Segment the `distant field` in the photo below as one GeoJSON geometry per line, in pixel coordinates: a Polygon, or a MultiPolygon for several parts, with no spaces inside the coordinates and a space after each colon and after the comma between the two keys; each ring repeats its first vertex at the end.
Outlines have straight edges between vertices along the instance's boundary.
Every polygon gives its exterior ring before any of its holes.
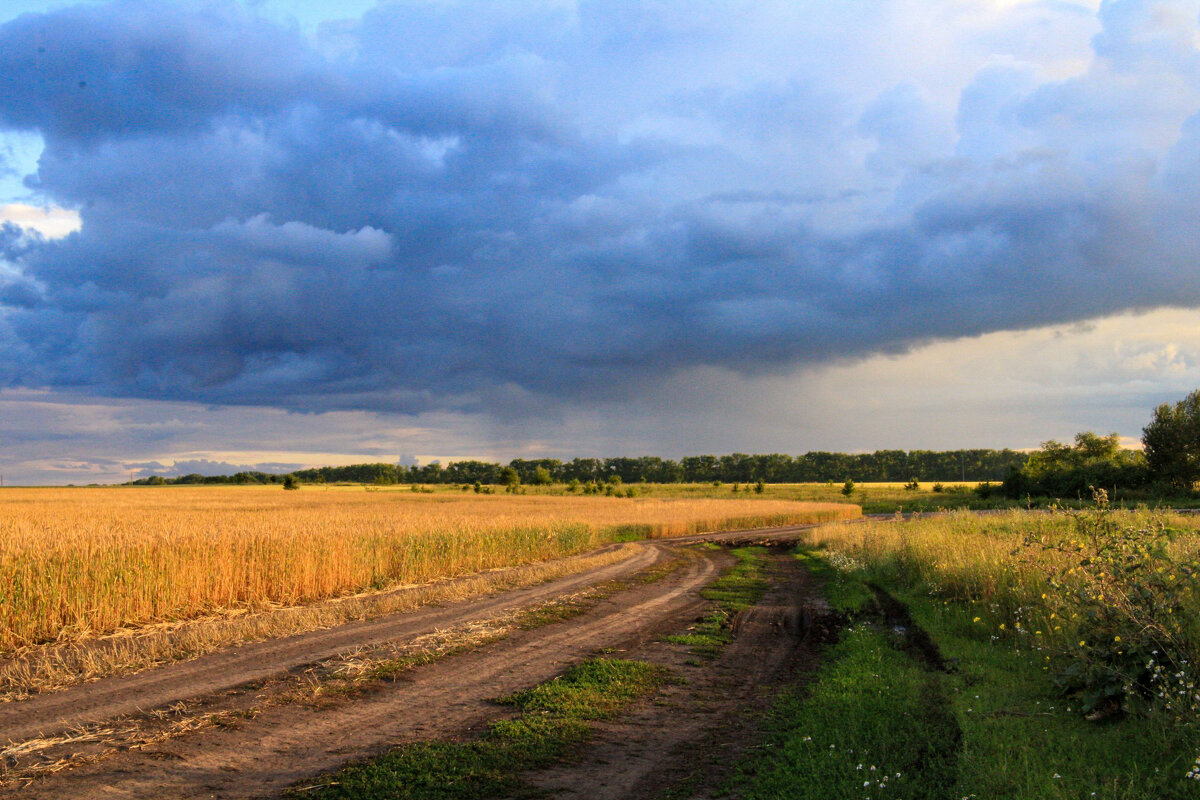
{"type": "Polygon", "coordinates": [[[699,531],[826,521],[859,516],[858,506],[799,502],[755,495],[739,498],[560,496],[414,492],[408,487],[309,487],[294,493],[274,487],[232,487],[6,489],[0,492],[0,653],[53,640],[76,640],[118,629],[234,611],[262,609],[521,564],[578,553],[615,540],[680,535],[699,531]]]}
{"type": "MultiPolygon", "coordinates": [[[[890,513],[898,509],[909,511],[929,511],[941,509],[1024,507],[1024,503],[1001,497],[997,491],[983,498],[975,490],[980,484],[974,481],[960,482],[941,482],[920,482],[916,489],[906,489],[905,484],[897,482],[856,483],[848,496],[843,493],[843,483],[794,483],[764,484],[761,494],[755,490],[755,482],[737,483],[639,483],[622,485],[619,491],[633,490],[638,497],[661,498],[717,499],[746,498],[826,503],[851,503],[861,506],[865,513],[890,513]]],[[[523,485],[520,490],[528,496],[579,496],[579,491],[571,492],[564,483],[546,486],[523,485]]],[[[452,485],[425,485],[420,489],[438,493],[459,493],[462,488],[452,485]]],[[[388,488],[409,491],[409,485],[388,488]]],[[[992,483],[992,487],[998,489],[1000,484],[992,483]]]]}
{"type": "Polygon", "coordinates": [[[914,490],[906,489],[903,483],[856,483],[850,495],[843,494],[843,483],[764,484],[762,494],[756,493],[754,483],[690,484],[659,484],[637,485],[650,497],[735,497],[748,495],[756,497],[806,502],[849,503],[860,505],[865,513],[890,512],[898,509],[909,510],[926,510],[989,507],[1000,505],[1012,505],[1010,501],[995,495],[989,498],[981,498],[974,492],[977,482],[922,482],[914,490]],[[933,491],[936,484],[941,491],[933,491]]]}

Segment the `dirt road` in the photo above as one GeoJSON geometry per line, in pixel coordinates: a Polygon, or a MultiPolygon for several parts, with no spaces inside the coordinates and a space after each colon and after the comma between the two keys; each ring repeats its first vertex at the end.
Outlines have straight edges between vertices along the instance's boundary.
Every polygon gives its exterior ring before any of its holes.
{"type": "MultiPolygon", "coordinates": [[[[35,798],[223,798],[274,797],[296,782],[406,741],[466,735],[503,713],[489,700],[544,681],[601,649],[615,649],[688,667],[681,650],[661,644],[662,635],[685,629],[705,603],[698,593],[732,560],[726,552],[684,546],[704,539],[743,542],[793,540],[801,528],[762,532],[736,532],[638,544],[619,563],[525,589],[231,649],[193,660],[0,705],[0,742],[6,742],[7,777],[0,785],[0,795],[35,798]],[[461,639],[486,643],[400,672],[398,680],[367,678],[347,682],[344,676],[439,641],[452,643],[461,639]],[[555,615],[565,599],[573,617],[529,628],[528,615],[547,608],[555,615]],[[650,570],[655,580],[638,579],[650,570]]],[[[791,672],[801,651],[800,604],[812,601],[805,577],[790,559],[778,558],[774,586],[764,603],[740,620],[738,640],[717,665],[692,681],[674,701],[696,712],[665,719],[643,711],[640,726],[657,744],[621,758],[624,778],[601,781],[613,791],[593,796],[636,797],[647,775],[668,763],[685,764],[673,750],[691,746],[725,728],[770,685],[791,672]]],[[[538,779],[546,788],[565,793],[589,767],[579,764],[574,778],[551,772],[538,779]]],[[[628,747],[631,736],[623,734],[597,747],[628,747]]]]}

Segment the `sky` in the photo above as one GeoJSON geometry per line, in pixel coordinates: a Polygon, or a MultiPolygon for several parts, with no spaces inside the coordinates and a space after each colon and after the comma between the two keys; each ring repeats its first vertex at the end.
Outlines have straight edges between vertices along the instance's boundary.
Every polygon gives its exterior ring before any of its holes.
{"type": "Polygon", "coordinates": [[[1118,433],[1135,445],[1154,407],[1200,387],[1200,0],[880,0],[387,2],[302,0],[227,2],[7,0],[0,12],[0,473],[7,484],[113,482],[143,475],[405,459],[549,457],[981,447],[1030,448],[1086,430],[1118,433]]]}

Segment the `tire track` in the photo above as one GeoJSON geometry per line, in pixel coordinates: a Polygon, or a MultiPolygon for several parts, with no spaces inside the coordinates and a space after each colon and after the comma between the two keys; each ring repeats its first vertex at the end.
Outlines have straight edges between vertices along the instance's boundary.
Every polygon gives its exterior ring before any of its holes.
{"type": "MultiPolygon", "coordinates": [[[[333,769],[350,760],[378,753],[400,742],[461,734],[497,716],[489,700],[549,679],[569,664],[585,658],[599,648],[632,646],[647,640],[693,616],[704,603],[698,594],[728,557],[721,553],[690,553],[686,567],[657,582],[639,585],[614,595],[580,617],[515,634],[502,641],[413,670],[399,682],[377,684],[363,694],[320,708],[298,705],[274,707],[237,726],[190,735],[161,746],[115,754],[104,760],[45,777],[13,795],[31,798],[236,798],[274,796],[303,777],[333,769]]],[[[669,549],[664,543],[651,543],[636,560],[647,565],[657,562],[669,549]]]]}
{"type": "Polygon", "coordinates": [[[351,649],[411,639],[431,631],[457,626],[508,610],[528,606],[601,582],[620,578],[651,567],[665,556],[662,548],[641,546],[630,558],[601,568],[536,585],[438,607],[429,607],[311,632],[224,649],[189,661],[176,662],[130,675],[114,677],[0,705],[0,742],[17,743],[36,738],[52,737],[88,725],[94,725],[132,714],[147,712],[290,673],[302,672],[306,667],[351,649]]]}

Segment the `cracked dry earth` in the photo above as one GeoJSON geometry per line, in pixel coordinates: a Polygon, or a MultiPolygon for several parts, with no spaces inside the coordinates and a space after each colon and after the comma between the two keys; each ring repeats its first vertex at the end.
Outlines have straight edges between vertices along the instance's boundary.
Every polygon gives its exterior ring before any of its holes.
{"type": "Polygon", "coordinates": [[[272,798],[313,777],[412,740],[470,737],[507,712],[490,701],[553,678],[571,665],[601,652],[667,664],[680,679],[617,722],[605,724],[580,757],[529,778],[550,796],[598,798],[657,797],[669,786],[680,786],[681,796],[704,797],[726,764],[751,740],[747,730],[779,685],[814,667],[820,636],[810,635],[820,597],[798,564],[780,552],[769,557],[770,588],[762,602],[736,620],[734,642],[714,661],[695,660],[684,646],[665,644],[663,637],[686,630],[706,609],[700,591],[733,562],[724,550],[686,547],[700,540],[774,544],[794,540],[799,527],[762,532],[738,532],[638,543],[622,561],[535,586],[226,650],[191,660],[0,705],[0,747],[7,757],[0,779],[0,796],[26,798],[272,798]]]}

